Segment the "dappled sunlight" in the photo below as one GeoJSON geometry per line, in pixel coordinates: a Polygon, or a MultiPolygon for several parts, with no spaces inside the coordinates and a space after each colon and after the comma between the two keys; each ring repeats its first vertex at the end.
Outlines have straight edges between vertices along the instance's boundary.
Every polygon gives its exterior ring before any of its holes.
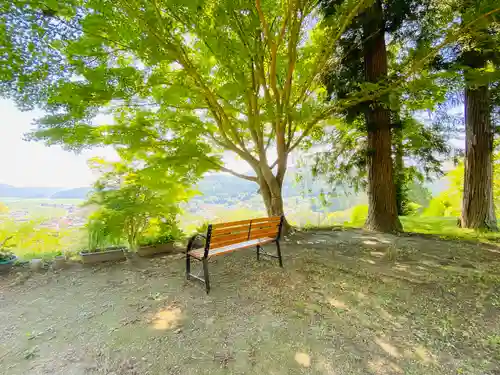
{"type": "Polygon", "coordinates": [[[362,292],[358,291],[356,294],[357,298],[361,300],[363,300],[367,298],[366,294],[365,294],[362,292]]]}
{"type": "Polygon", "coordinates": [[[396,270],[400,271],[405,272],[409,270],[409,265],[397,263],[392,267],[396,270]]]}
{"type": "Polygon", "coordinates": [[[351,237],[354,239],[361,240],[362,240],[362,242],[368,245],[371,244],[377,244],[381,243],[384,244],[388,244],[392,242],[392,241],[384,237],[380,238],[373,236],[367,235],[363,235],[357,236],[355,235],[351,237]]]}
{"type": "Polygon", "coordinates": [[[420,345],[419,346],[415,348],[415,352],[414,353],[417,358],[418,359],[424,363],[428,364],[431,363],[436,363],[436,360],[432,353],[431,353],[424,347],[420,345]]]}
{"type": "Polygon", "coordinates": [[[377,263],[373,260],[364,258],[361,258],[360,261],[362,261],[366,263],[372,264],[373,265],[377,263]]]}
{"type": "Polygon", "coordinates": [[[425,271],[427,272],[429,271],[428,268],[421,266],[416,266],[416,269],[421,271],[425,271]]]}
{"type": "Polygon", "coordinates": [[[365,247],[377,249],[384,249],[388,247],[390,243],[391,242],[384,242],[369,240],[365,240],[361,242],[365,247]]]}
{"type": "Polygon", "coordinates": [[[375,343],[381,347],[386,353],[395,358],[397,358],[401,357],[401,355],[396,347],[382,339],[377,337],[376,339],[375,337],[375,343]]]}
{"type": "Polygon", "coordinates": [[[309,355],[307,353],[301,352],[297,352],[294,357],[295,361],[303,367],[307,367],[306,368],[310,367],[311,363],[311,359],[309,355]]]}
{"type": "Polygon", "coordinates": [[[378,359],[368,361],[368,368],[372,374],[379,375],[400,374],[404,371],[396,364],[386,359],[380,358],[376,358],[378,359]]]}
{"type": "Polygon", "coordinates": [[[371,254],[369,255],[380,258],[384,256],[386,254],[382,252],[377,252],[373,251],[369,253],[371,254]]]}
{"type": "Polygon", "coordinates": [[[339,309],[348,310],[348,306],[342,301],[334,298],[330,298],[329,297],[328,302],[332,307],[339,309]]]}
{"type": "Polygon", "coordinates": [[[426,259],[422,260],[421,259],[420,263],[426,266],[433,267],[440,267],[440,265],[435,262],[431,260],[424,260],[426,259]]]}
{"type": "Polygon", "coordinates": [[[328,375],[336,375],[337,373],[333,368],[332,364],[329,362],[324,358],[319,358],[321,359],[315,360],[315,369],[323,374],[328,375]]]}
{"type": "Polygon", "coordinates": [[[156,313],[151,320],[152,327],[156,330],[165,330],[172,329],[178,326],[182,318],[182,312],[180,308],[176,307],[166,307],[156,313]]]}
{"type": "Polygon", "coordinates": [[[394,322],[396,321],[396,318],[386,310],[384,308],[380,307],[378,308],[380,313],[380,314],[383,319],[394,322]]]}

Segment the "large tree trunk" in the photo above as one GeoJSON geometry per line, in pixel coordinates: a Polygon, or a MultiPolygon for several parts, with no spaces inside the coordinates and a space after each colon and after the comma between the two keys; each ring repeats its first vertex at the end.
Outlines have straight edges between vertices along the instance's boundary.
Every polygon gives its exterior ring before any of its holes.
{"type": "MultiPolygon", "coordinates": [[[[282,185],[276,180],[277,184],[271,184],[274,186],[272,187],[268,184],[264,178],[260,178],[258,182],[260,187],[260,192],[264,202],[268,216],[280,216],[284,215],[284,207],[282,193],[282,185]]],[[[285,219],[282,233],[285,234],[289,233],[290,226],[287,220],[285,219]]]]}
{"type": "MultiPolygon", "coordinates": [[[[498,230],[494,207],[493,192],[493,135],[491,123],[491,112],[489,90],[488,86],[474,86],[466,76],[465,104],[466,138],[464,187],[461,223],[463,228],[484,229],[494,231],[498,230]]],[[[478,52],[472,52],[465,58],[471,68],[483,68],[487,63],[478,52]]]]}
{"type": "Polygon", "coordinates": [[[260,191],[265,205],[268,216],[280,216],[284,214],[284,210],[282,194],[282,187],[278,185],[272,189],[263,179],[259,181],[260,191]]]}
{"type": "MultiPolygon", "coordinates": [[[[395,184],[394,183],[392,153],[390,112],[382,103],[372,102],[366,104],[365,118],[367,126],[368,138],[367,162],[368,166],[368,188],[369,210],[368,217],[365,225],[366,229],[387,232],[396,232],[402,229],[397,213],[395,184]]],[[[367,82],[377,83],[387,78],[387,53],[385,41],[385,31],[382,7],[380,0],[376,0],[374,4],[365,11],[363,26],[365,78],[367,82]]]]}

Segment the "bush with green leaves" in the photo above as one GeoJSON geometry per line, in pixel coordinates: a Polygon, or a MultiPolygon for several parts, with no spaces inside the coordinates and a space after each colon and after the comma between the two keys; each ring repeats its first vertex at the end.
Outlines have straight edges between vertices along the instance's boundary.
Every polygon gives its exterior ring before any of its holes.
{"type": "Polygon", "coordinates": [[[189,182],[174,174],[169,174],[166,170],[159,171],[147,168],[140,168],[122,163],[106,163],[100,160],[94,160],[94,168],[98,168],[103,172],[101,177],[94,186],[94,191],[87,201],[86,205],[97,207],[96,211],[90,216],[87,225],[89,236],[89,249],[94,250],[108,246],[118,245],[126,243],[130,250],[135,250],[147,238],[158,238],[162,236],[180,237],[181,233],[177,226],[176,217],[180,211],[179,203],[187,200],[192,195],[189,182]]]}
{"type": "Polygon", "coordinates": [[[2,263],[6,263],[10,261],[15,258],[15,255],[9,250],[8,249],[6,243],[13,237],[8,237],[0,241],[0,264],[2,263]]]}
{"type": "Polygon", "coordinates": [[[446,175],[449,185],[448,189],[440,193],[429,202],[429,206],[424,210],[422,216],[429,217],[460,217],[461,211],[463,191],[464,171],[464,165],[460,164],[446,175]]]}
{"type": "Polygon", "coordinates": [[[422,209],[422,205],[419,204],[414,202],[408,202],[406,205],[406,213],[405,211],[406,216],[418,216],[422,209]]]}
{"type": "Polygon", "coordinates": [[[363,226],[368,216],[368,212],[369,208],[368,205],[358,205],[352,208],[351,219],[350,224],[354,226],[363,226]]]}
{"type": "Polygon", "coordinates": [[[144,247],[149,246],[153,246],[167,244],[175,242],[176,238],[171,234],[163,234],[165,235],[155,236],[145,236],[139,241],[139,245],[144,247]]]}
{"type": "Polygon", "coordinates": [[[95,252],[107,248],[119,246],[125,242],[123,237],[122,219],[117,211],[109,210],[102,207],[98,209],[89,216],[86,226],[88,234],[88,250],[95,252]]]}
{"type": "Polygon", "coordinates": [[[182,230],[178,227],[178,222],[174,216],[170,218],[163,218],[159,220],[155,219],[151,220],[150,224],[146,231],[144,232],[142,237],[139,241],[139,246],[152,246],[165,244],[172,243],[185,237],[182,230]]]}

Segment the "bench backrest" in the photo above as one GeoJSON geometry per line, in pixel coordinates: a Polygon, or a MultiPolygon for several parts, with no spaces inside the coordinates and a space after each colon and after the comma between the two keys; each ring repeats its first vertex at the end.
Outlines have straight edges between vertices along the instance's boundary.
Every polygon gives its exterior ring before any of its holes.
{"type": "Polygon", "coordinates": [[[275,217],[263,218],[222,223],[208,225],[207,238],[205,252],[207,256],[209,250],[212,249],[219,248],[251,240],[266,238],[271,238],[279,240],[279,238],[284,217],[276,216],[275,217]]]}

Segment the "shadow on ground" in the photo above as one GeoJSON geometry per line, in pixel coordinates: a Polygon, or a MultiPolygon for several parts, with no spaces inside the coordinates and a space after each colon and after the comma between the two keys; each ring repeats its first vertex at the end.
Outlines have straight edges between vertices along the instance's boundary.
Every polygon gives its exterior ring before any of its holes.
{"type": "Polygon", "coordinates": [[[77,268],[35,275],[13,274],[0,280],[0,374],[28,374],[336,374],[499,374],[500,348],[500,259],[498,254],[478,244],[440,241],[423,238],[376,235],[359,230],[298,233],[283,244],[285,270],[280,269],[274,261],[257,262],[253,251],[247,250],[218,258],[211,264],[212,290],[208,297],[200,285],[184,281],[183,260],[181,256],[145,260],[133,265],[125,263],[93,268],[77,268]]]}

